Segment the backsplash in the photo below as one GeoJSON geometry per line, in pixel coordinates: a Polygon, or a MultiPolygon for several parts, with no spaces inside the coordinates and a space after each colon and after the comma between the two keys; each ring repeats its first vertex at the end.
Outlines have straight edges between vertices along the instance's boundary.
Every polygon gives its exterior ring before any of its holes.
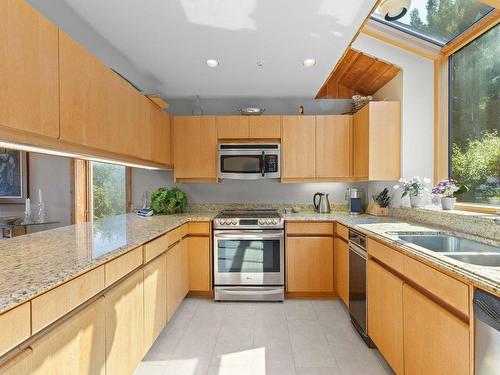
{"type": "Polygon", "coordinates": [[[448,211],[428,209],[418,209],[402,207],[400,208],[392,208],[390,211],[391,216],[399,219],[446,228],[449,230],[466,233],[483,238],[491,239],[500,245],[500,216],[461,211],[448,211]]]}
{"type": "MultiPolygon", "coordinates": [[[[218,212],[225,209],[260,209],[258,208],[276,209],[282,213],[287,209],[293,209],[303,213],[314,213],[314,206],[311,204],[305,204],[299,203],[295,204],[275,203],[268,204],[248,203],[244,204],[240,203],[194,203],[188,205],[187,212],[218,212]]],[[[347,204],[331,204],[331,212],[347,212],[347,204]]]]}

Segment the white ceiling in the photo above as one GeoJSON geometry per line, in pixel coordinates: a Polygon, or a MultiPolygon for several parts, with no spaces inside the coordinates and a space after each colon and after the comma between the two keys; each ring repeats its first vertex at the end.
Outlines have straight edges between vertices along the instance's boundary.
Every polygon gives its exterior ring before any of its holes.
{"type": "Polygon", "coordinates": [[[167,97],[183,97],[197,95],[204,97],[250,96],[265,97],[314,96],[325,80],[374,4],[374,0],[143,0],[64,0],[76,13],[112,45],[126,56],[142,71],[155,77],[158,83],[156,90],[167,97]],[[218,59],[221,65],[214,69],[208,68],[204,62],[210,58],[218,59]],[[315,58],[318,65],[306,69],[301,62],[306,58],[315,58]],[[257,61],[262,61],[265,66],[258,68],[257,61]]]}

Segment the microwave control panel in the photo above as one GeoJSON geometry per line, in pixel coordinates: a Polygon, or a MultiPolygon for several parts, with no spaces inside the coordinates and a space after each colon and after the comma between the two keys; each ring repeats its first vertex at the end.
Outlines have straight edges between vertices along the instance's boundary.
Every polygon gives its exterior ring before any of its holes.
{"type": "Polygon", "coordinates": [[[266,173],[270,173],[277,172],[278,170],[278,156],[276,155],[265,155],[265,171],[266,173]]]}

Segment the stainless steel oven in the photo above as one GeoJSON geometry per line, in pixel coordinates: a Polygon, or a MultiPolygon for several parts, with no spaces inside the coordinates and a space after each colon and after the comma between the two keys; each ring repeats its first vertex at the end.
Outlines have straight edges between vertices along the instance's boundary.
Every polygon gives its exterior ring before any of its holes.
{"type": "Polygon", "coordinates": [[[214,243],[214,287],[216,300],[276,300],[280,301],[284,299],[284,232],[281,218],[257,218],[241,217],[239,218],[215,218],[214,223],[213,239],[214,243]]]}
{"type": "Polygon", "coordinates": [[[222,179],[238,179],[242,180],[269,179],[275,179],[280,178],[280,144],[220,144],[218,148],[218,177],[222,179]]]}

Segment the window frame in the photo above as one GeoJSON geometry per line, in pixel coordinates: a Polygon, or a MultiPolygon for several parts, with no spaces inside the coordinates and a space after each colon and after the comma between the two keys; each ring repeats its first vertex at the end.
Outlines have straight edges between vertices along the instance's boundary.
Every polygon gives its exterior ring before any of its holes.
{"type": "MultiPolygon", "coordinates": [[[[450,96],[451,74],[450,63],[453,54],[469,44],[496,26],[500,23],[500,10],[496,9],[488,14],[489,18],[478,27],[474,29],[467,30],[457,43],[450,48],[442,48],[443,55],[434,60],[435,107],[434,158],[434,177],[435,183],[441,180],[449,178],[449,173],[451,169],[451,161],[449,155],[451,136],[450,138],[452,117],[451,110],[450,96]]],[[[455,206],[457,210],[467,211],[485,214],[495,214],[500,211],[499,207],[468,202],[457,202],[455,206]]]]}
{"type": "MultiPolygon", "coordinates": [[[[73,200],[71,217],[72,219],[72,223],[75,224],[93,221],[92,209],[92,175],[90,161],[78,159],[74,159],[72,165],[72,192],[73,200]],[[82,201],[82,197],[86,197],[82,201]]],[[[131,213],[131,167],[125,166],[125,186],[126,204],[125,209],[126,213],[131,213]]]]}

